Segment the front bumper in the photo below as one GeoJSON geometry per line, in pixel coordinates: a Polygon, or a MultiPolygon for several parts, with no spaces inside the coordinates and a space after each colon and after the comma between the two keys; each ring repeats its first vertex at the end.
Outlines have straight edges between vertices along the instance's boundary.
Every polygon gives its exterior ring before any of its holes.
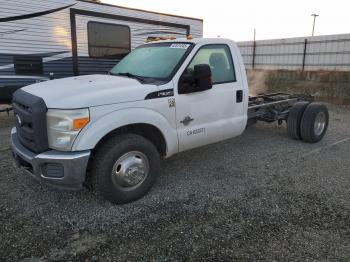
{"type": "Polygon", "coordinates": [[[68,152],[63,152],[52,150],[40,154],[36,154],[25,148],[18,140],[17,135],[16,128],[11,129],[11,146],[14,157],[18,166],[26,170],[37,180],[49,185],[54,188],[61,190],[77,190],[81,189],[86,176],[87,167],[90,155],[90,151],[68,152]]]}

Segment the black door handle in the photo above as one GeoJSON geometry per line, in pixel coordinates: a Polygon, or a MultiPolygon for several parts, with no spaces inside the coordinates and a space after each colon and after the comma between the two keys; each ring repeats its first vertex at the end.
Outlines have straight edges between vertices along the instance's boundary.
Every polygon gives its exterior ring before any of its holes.
{"type": "Polygon", "coordinates": [[[243,100],[243,90],[238,90],[236,93],[236,101],[237,103],[241,103],[243,100]]]}
{"type": "Polygon", "coordinates": [[[179,122],[183,124],[186,126],[187,125],[194,120],[194,119],[189,116],[187,116],[181,121],[179,122]]]}

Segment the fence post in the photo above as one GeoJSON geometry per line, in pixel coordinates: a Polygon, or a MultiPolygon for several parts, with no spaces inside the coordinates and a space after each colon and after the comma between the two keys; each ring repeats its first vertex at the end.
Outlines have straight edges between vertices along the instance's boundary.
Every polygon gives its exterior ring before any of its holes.
{"type": "Polygon", "coordinates": [[[254,69],[255,65],[255,60],[256,44],[256,29],[254,29],[254,33],[253,48],[252,63],[252,69],[254,69]]]}
{"type": "Polygon", "coordinates": [[[252,65],[253,70],[255,66],[255,59],[256,45],[256,41],[254,41],[253,46],[253,50],[252,65]]]}
{"type": "Polygon", "coordinates": [[[305,39],[304,44],[303,60],[302,65],[302,71],[304,71],[305,67],[306,54],[307,48],[307,39],[305,39]]]}

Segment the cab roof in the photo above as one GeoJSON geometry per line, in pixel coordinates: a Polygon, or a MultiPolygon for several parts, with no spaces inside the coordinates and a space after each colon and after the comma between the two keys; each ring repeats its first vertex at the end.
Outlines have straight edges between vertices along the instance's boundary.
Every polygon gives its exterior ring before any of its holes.
{"type": "Polygon", "coordinates": [[[203,44],[212,44],[223,43],[230,44],[234,43],[234,41],[229,39],[221,38],[195,38],[191,39],[185,38],[179,38],[175,39],[163,40],[153,41],[149,42],[149,44],[160,43],[165,43],[169,42],[173,43],[175,42],[184,43],[203,44]]]}

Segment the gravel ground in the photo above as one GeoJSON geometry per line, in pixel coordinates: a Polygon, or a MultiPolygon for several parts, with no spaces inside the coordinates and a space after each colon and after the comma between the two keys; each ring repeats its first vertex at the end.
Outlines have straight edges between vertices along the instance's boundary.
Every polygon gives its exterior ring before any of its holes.
{"type": "Polygon", "coordinates": [[[287,137],[285,125],[279,127],[275,124],[258,124],[250,128],[241,137],[184,153],[167,160],[163,164],[164,173],[149,194],[139,201],[124,206],[114,206],[86,190],[76,193],[54,192],[35,182],[23,172],[14,167],[8,147],[9,131],[14,119],[0,114],[0,261],[44,261],[49,260],[68,261],[164,260],[233,260],[350,260],[350,109],[332,107],[330,129],[325,138],[319,144],[308,144],[292,140],[287,137]]]}

